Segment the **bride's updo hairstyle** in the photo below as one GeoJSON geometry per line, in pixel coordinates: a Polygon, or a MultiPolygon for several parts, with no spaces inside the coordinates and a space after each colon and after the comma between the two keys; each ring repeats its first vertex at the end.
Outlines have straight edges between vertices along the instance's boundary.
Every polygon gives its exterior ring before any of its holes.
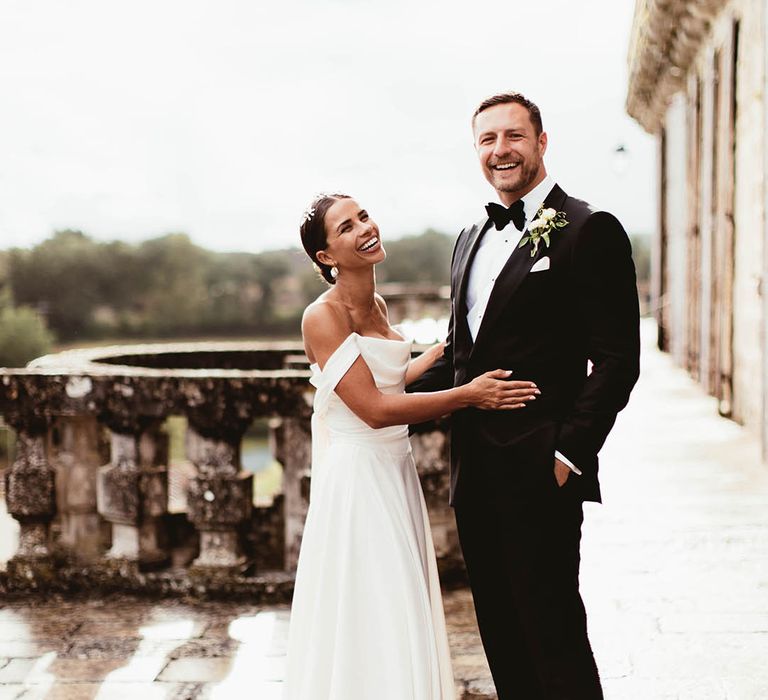
{"type": "Polygon", "coordinates": [[[304,213],[300,227],[300,233],[303,247],[325,281],[330,284],[335,284],[335,280],[331,274],[331,267],[318,261],[317,253],[327,248],[327,238],[325,228],[325,216],[332,205],[337,201],[343,199],[350,199],[349,195],[339,193],[325,194],[317,195],[304,213]]]}

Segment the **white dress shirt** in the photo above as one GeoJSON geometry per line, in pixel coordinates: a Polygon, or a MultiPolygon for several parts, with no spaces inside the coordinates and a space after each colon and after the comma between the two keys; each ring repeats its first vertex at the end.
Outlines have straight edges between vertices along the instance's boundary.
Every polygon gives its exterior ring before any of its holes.
{"type": "MultiPolygon", "coordinates": [[[[469,271],[466,296],[468,326],[473,340],[477,337],[487,306],[497,278],[508,259],[517,247],[527,230],[527,226],[537,212],[555,185],[554,179],[547,175],[544,180],[522,198],[526,220],[522,233],[518,231],[512,222],[499,231],[492,225],[483,236],[469,271]]],[[[570,467],[574,473],[581,475],[581,471],[561,453],[556,451],[555,456],[570,467]]]]}

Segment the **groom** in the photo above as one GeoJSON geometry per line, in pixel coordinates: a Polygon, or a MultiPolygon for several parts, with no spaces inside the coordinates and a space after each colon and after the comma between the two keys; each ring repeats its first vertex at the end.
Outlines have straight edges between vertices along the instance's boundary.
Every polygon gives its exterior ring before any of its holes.
{"type": "Polygon", "coordinates": [[[466,383],[489,369],[512,369],[514,379],[535,381],[541,393],[522,410],[489,412],[469,408],[453,415],[451,432],[451,496],[484,646],[500,700],[598,700],[604,697],[587,634],[585,610],[579,592],[580,542],[583,500],[600,501],[597,455],[639,375],[639,318],[634,266],[628,237],[616,218],[566,194],[547,173],[543,159],[548,144],[538,107],[518,92],[495,95],[479,104],[472,121],[475,147],[482,171],[503,204],[489,203],[486,216],[461,232],[454,250],[451,273],[452,310],[444,357],[407,390],[430,391],[466,383]]]}

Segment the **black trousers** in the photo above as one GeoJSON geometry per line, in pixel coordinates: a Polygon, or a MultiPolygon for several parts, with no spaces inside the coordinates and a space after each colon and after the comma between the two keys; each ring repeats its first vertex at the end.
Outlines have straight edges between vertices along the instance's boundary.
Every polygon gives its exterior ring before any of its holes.
{"type": "Polygon", "coordinates": [[[573,473],[561,489],[554,478],[554,456],[536,464],[516,464],[476,455],[472,462],[464,461],[454,503],[459,536],[472,590],[481,637],[500,700],[602,700],[603,696],[597,669],[587,635],[585,611],[579,590],[580,538],[583,519],[582,502],[574,495],[571,480],[580,478],[573,473]]]}

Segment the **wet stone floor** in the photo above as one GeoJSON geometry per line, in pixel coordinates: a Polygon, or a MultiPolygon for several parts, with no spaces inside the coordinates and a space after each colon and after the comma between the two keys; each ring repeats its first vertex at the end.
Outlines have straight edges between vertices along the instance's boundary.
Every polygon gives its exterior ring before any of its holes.
{"type": "MultiPolygon", "coordinates": [[[[288,607],[261,608],[254,606],[216,602],[185,604],[173,601],[153,601],[117,598],[108,600],[71,602],[11,603],[0,606],[0,700],[50,699],[55,700],[164,700],[223,699],[275,700],[280,699],[289,613],[288,607]]],[[[469,593],[463,590],[445,594],[457,683],[457,697],[482,698],[488,672],[478,640],[469,593]],[[478,679],[472,686],[476,692],[465,693],[467,682],[478,679]]]]}

